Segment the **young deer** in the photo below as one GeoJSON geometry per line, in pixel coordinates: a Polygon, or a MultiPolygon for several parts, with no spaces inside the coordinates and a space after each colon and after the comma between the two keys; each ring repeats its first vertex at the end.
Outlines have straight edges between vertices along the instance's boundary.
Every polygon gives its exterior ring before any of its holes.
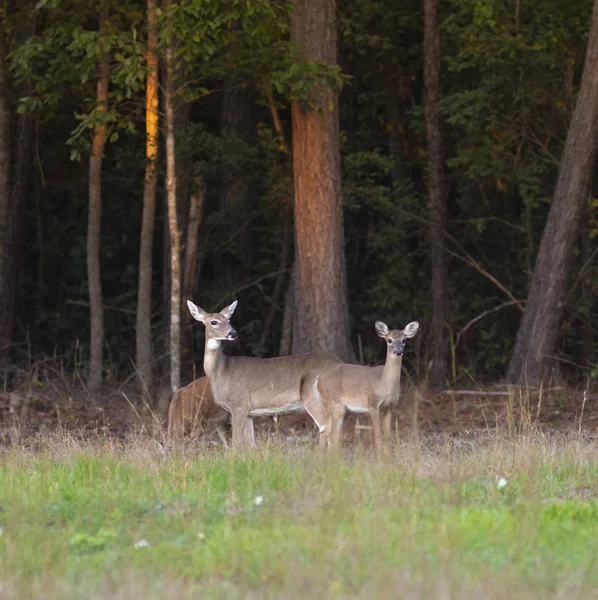
{"type": "Polygon", "coordinates": [[[326,410],[315,393],[315,379],[328,368],[342,362],[336,356],[321,352],[264,359],[228,356],[224,354],[221,347],[224,340],[237,340],[237,331],[228,323],[237,305],[236,301],[218,313],[208,314],[189,300],[188,307],[193,317],[206,326],[204,370],[209,379],[216,404],[232,415],[233,447],[245,441],[255,445],[252,417],[285,414],[307,410],[323,432],[326,410]]]}
{"type": "Polygon", "coordinates": [[[213,425],[224,447],[229,447],[223,426],[230,422],[230,414],[222,409],[215,403],[209,382],[208,377],[201,377],[177,391],[173,397],[169,408],[168,419],[168,435],[171,439],[175,436],[182,438],[188,428],[190,428],[192,438],[197,439],[209,425],[213,425]]]}
{"type": "Polygon", "coordinates": [[[399,402],[400,390],[400,383],[402,360],[406,339],[414,337],[419,329],[419,322],[411,322],[402,330],[389,331],[387,325],[380,321],[376,321],[375,326],[377,334],[387,341],[387,356],[384,366],[371,367],[349,364],[340,364],[332,367],[318,377],[315,384],[316,390],[328,412],[328,419],[321,442],[328,445],[335,445],[339,442],[342,425],[347,410],[354,413],[370,413],[376,445],[380,448],[383,433],[387,437],[390,432],[390,409],[399,402]],[[380,410],[385,410],[384,429],[382,432],[380,410]]]}

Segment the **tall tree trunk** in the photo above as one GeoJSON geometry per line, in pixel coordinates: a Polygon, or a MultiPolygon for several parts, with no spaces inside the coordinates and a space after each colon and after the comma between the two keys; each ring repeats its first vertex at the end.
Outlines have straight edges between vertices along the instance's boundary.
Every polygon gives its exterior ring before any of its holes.
{"type": "MultiPolygon", "coordinates": [[[[183,292],[182,297],[184,304],[188,300],[194,300],[196,292],[198,248],[199,244],[199,233],[204,214],[204,205],[206,190],[205,183],[198,167],[194,177],[189,205],[187,229],[184,252],[183,281],[183,292]]],[[[184,309],[182,340],[183,351],[191,352],[193,347],[193,333],[194,329],[192,325],[193,319],[188,311],[184,309]]]]}
{"type": "Polygon", "coordinates": [[[447,189],[444,160],[444,143],[442,126],[438,110],[440,75],[440,43],[438,23],[438,0],[424,0],[424,107],[429,163],[428,177],[429,195],[431,258],[432,313],[431,326],[431,349],[432,365],[430,375],[430,385],[435,388],[443,387],[448,374],[449,356],[449,344],[447,322],[449,317],[448,302],[448,283],[447,256],[443,246],[443,236],[446,223],[446,211],[447,189]]]}
{"type": "Polygon", "coordinates": [[[565,143],[553,199],[539,248],[524,314],[517,335],[515,346],[508,370],[507,379],[512,384],[536,384],[541,380],[546,358],[554,352],[559,328],[562,318],[575,242],[590,189],[592,174],[595,164],[598,141],[598,0],[594,0],[590,31],[580,89],[565,143]]]}
{"type": "MultiPolygon", "coordinates": [[[[100,260],[100,241],[102,204],[101,191],[102,160],[106,139],[106,125],[102,124],[95,127],[91,153],[89,161],[89,202],[87,244],[87,258],[88,286],[90,306],[90,373],[89,382],[92,390],[97,391],[101,385],[102,379],[104,331],[100,260]]],[[[100,66],[99,80],[97,84],[96,111],[107,111],[109,80],[109,64],[106,57],[100,66]]],[[[100,30],[104,30],[106,15],[102,14],[100,18],[100,30]]]]}
{"type": "MultiPolygon", "coordinates": [[[[257,130],[257,121],[255,113],[253,95],[246,89],[240,87],[234,79],[227,78],[222,108],[221,133],[224,142],[232,145],[232,156],[237,156],[239,160],[238,164],[233,164],[222,197],[222,203],[231,232],[238,237],[238,254],[228,259],[222,271],[227,289],[234,290],[246,277],[246,273],[252,263],[252,232],[250,221],[252,202],[251,177],[247,166],[242,159],[243,154],[238,152],[239,142],[250,145],[255,142],[257,130]]],[[[244,309],[243,305],[236,311],[242,320],[244,309]]]]}
{"type": "Polygon", "coordinates": [[[0,12],[0,23],[0,275],[3,271],[5,238],[8,227],[8,221],[10,201],[10,102],[5,57],[6,53],[5,26],[5,13],[0,12]]]}
{"type": "MultiPolygon", "coordinates": [[[[259,347],[260,355],[266,353],[277,310],[280,310],[279,304],[284,291],[285,274],[291,253],[294,240],[293,232],[292,213],[293,200],[292,195],[292,189],[289,189],[289,198],[281,197],[281,218],[283,222],[283,237],[279,265],[279,272],[276,277],[272,298],[272,302],[264,323],[259,347]]],[[[269,104],[274,127],[279,141],[279,149],[284,155],[288,164],[288,168],[292,173],[292,158],[290,149],[286,139],[276,104],[271,91],[267,89],[266,94],[269,104]]],[[[285,354],[290,354],[290,342],[291,338],[289,335],[288,342],[289,349],[285,349],[285,354]]],[[[289,277],[289,289],[292,290],[291,281],[289,277]]],[[[284,306],[286,307],[288,300],[285,296],[284,306]]],[[[283,321],[285,312],[283,308],[283,321]]],[[[287,323],[287,329],[291,330],[287,323]]]]}
{"type": "MultiPolygon", "coordinates": [[[[3,199],[0,203],[6,203],[6,223],[3,236],[0,233],[0,366],[10,360],[18,291],[19,273],[21,264],[23,232],[27,199],[29,189],[33,133],[33,114],[27,113],[16,117],[16,134],[12,153],[9,145],[7,151],[13,155],[14,171],[12,191],[4,189],[5,181],[1,182],[3,199]]],[[[30,2],[22,4],[19,8],[19,38],[22,42],[35,33],[35,17],[29,13],[32,7],[30,2]]],[[[0,83],[0,104],[7,99],[7,81],[0,83]]],[[[26,86],[16,91],[19,96],[29,95],[30,91],[26,86]]],[[[3,118],[10,118],[10,109],[6,106],[7,115],[2,115],[3,111],[0,107],[0,123],[3,118]]],[[[0,143],[0,147],[10,141],[7,130],[6,137],[0,143]]],[[[4,165],[0,169],[4,174],[4,165]]],[[[9,175],[7,172],[6,177],[8,182],[9,175]]],[[[4,123],[0,127],[5,128],[4,123]]]]}
{"type": "Polygon", "coordinates": [[[138,371],[143,389],[152,390],[154,386],[152,360],[151,310],[152,304],[152,260],[157,178],[156,163],[158,152],[158,64],[157,51],[158,39],[156,17],[156,0],[147,0],[148,35],[147,48],[147,57],[148,73],[146,83],[146,163],[143,206],[139,261],[139,273],[136,322],[136,358],[138,371]]]}
{"type": "MultiPolygon", "coordinates": [[[[354,360],[350,339],[344,247],[343,217],[340,184],[340,167],[338,101],[337,95],[328,90],[321,89],[318,103],[323,113],[304,102],[292,104],[295,227],[299,290],[295,315],[298,321],[297,326],[298,335],[293,336],[293,353],[318,350],[330,351],[346,361],[354,360]]],[[[334,66],[337,61],[337,38],[334,0],[296,0],[291,26],[291,37],[300,49],[304,61],[322,60],[334,66]]]]}
{"type": "Polygon", "coordinates": [[[180,312],[181,290],[180,255],[180,237],[178,225],[177,204],[175,138],[175,121],[173,104],[174,74],[172,47],[168,46],[165,53],[166,71],[165,99],[166,127],[166,185],[170,242],[170,270],[171,274],[170,297],[170,378],[171,393],[175,393],[180,386],[180,312]]]}

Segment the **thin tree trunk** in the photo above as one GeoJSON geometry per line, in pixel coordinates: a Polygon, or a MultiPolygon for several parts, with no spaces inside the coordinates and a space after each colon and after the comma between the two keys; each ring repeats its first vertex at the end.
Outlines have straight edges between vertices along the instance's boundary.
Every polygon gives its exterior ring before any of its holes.
{"type": "MultiPolygon", "coordinates": [[[[299,290],[295,312],[298,335],[293,336],[293,353],[316,350],[328,351],[347,361],[354,360],[350,339],[344,247],[343,215],[340,185],[340,168],[338,98],[332,91],[320,88],[318,102],[322,112],[304,102],[292,104],[294,196],[296,244],[299,290]]],[[[292,16],[291,38],[299,47],[304,61],[322,60],[334,66],[337,61],[337,42],[335,0],[297,0],[292,16]]]]}
{"type": "Polygon", "coordinates": [[[508,370],[507,379],[510,383],[535,385],[542,379],[546,358],[554,352],[564,308],[571,265],[580,222],[590,191],[592,173],[595,165],[598,142],[598,0],[594,0],[590,31],[580,89],[565,143],[552,203],[539,248],[524,314],[517,335],[515,346],[508,370]]]}
{"type": "Polygon", "coordinates": [[[181,290],[180,255],[180,237],[178,225],[177,204],[175,138],[175,121],[173,105],[173,90],[174,76],[172,47],[168,47],[165,54],[166,70],[165,102],[166,124],[166,187],[168,207],[168,217],[170,241],[170,270],[171,274],[170,301],[170,380],[171,393],[175,393],[180,386],[180,312],[181,290]]]}
{"type": "MultiPolygon", "coordinates": [[[[8,151],[13,155],[14,175],[12,190],[8,189],[9,198],[7,205],[6,226],[2,242],[0,242],[0,365],[10,360],[16,308],[17,304],[19,275],[22,254],[23,234],[28,193],[30,189],[30,172],[32,152],[33,126],[33,114],[28,113],[16,116],[16,132],[14,148],[8,151]]],[[[30,2],[22,4],[19,8],[19,38],[21,42],[35,33],[35,17],[29,13],[32,7],[30,2]]],[[[28,95],[30,91],[27,86],[15,91],[20,96],[28,95]]],[[[0,94],[0,103],[6,100],[7,90],[4,86],[4,92],[0,94]]],[[[5,141],[10,142],[8,136],[0,145],[5,141]]],[[[5,118],[11,118],[8,113],[5,118]]]]}
{"type": "Polygon", "coordinates": [[[292,342],[294,327],[295,299],[297,295],[297,264],[295,260],[292,268],[285,299],[281,337],[279,353],[280,356],[290,355],[292,348],[292,342]]]}
{"type": "MultiPolygon", "coordinates": [[[[190,199],[186,238],[184,252],[183,283],[183,303],[195,299],[196,289],[199,240],[199,231],[203,220],[206,189],[202,175],[197,168],[194,178],[192,191],[190,199]]],[[[193,345],[193,336],[192,317],[188,311],[183,311],[183,350],[191,352],[193,345]]]]}
{"type": "MultiPolygon", "coordinates": [[[[227,260],[223,266],[222,271],[227,289],[235,289],[244,278],[252,263],[252,231],[250,223],[253,196],[252,192],[251,175],[246,164],[242,161],[233,166],[222,196],[222,205],[227,215],[227,219],[231,232],[238,236],[238,253],[227,260]]],[[[257,122],[254,109],[254,98],[247,89],[240,88],[236,82],[229,77],[226,82],[222,111],[221,134],[225,142],[232,144],[232,150],[238,150],[240,141],[250,145],[256,140],[257,122]]],[[[237,311],[238,317],[242,319],[244,308],[242,305],[237,311]]]]}
{"type": "MultiPolygon", "coordinates": [[[[89,202],[87,248],[87,263],[90,310],[90,386],[93,391],[98,391],[102,381],[104,327],[103,322],[103,305],[101,281],[100,256],[100,240],[102,203],[101,192],[102,159],[106,140],[106,125],[102,124],[95,127],[91,153],[89,163],[89,202]]],[[[106,58],[100,66],[100,75],[97,85],[96,107],[97,111],[107,111],[109,80],[109,64],[106,58]]],[[[106,16],[102,15],[100,19],[100,30],[103,30],[106,16]]]]}
{"type": "MultiPolygon", "coordinates": [[[[90,306],[90,386],[93,391],[97,391],[101,385],[103,360],[103,304],[101,282],[100,252],[101,212],[101,171],[103,154],[106,140],[106,125],[100,125],[95,127],[89,164],[89,202],[87,248],[88,287],[90,306]]],[[[100,66],[100,76],[97,84],[96,107],[98,111],[107,111],[107,106],[109,79],[109,69],[108,62],[106,59],[100,66]]],[[[106,16],[101,14],[100,21],[100,31],[104,26],[106,16]]]]}
{"type": "Polygon", "coordinates": [[[156,51],[158,43],[156,16],[156,0],[147,0],[148,35],[147,48],[147,57],[148,73],[146,83],[146,163],[139,262],[139,273],[136,322],[136,356],[137,366],[143,389],[152,390],[154,386],[152,362],[151,310],[152,304],[152,261],[157,179],[156,166],[158,151],[158,60],[156,51]]]}
{"type": "Polygon", "coordinates": [[[431,327],[431,347],[432,365],[430,375],[430,385],[435,388],[443,387],[448,374],[449,356],[449,343],[447,325],[449,316],[448,303],[448,279],[447,256],[443,246],[443,234],[446,224],[446,209],[447,189],[444,160],[444,142],[442,125],[438,111],[440,74],[440,43],[438,23],[438,0],[424,0],[424,106],[429,163],[428,177],[430,222],[432,310],[431,327]]]}
{"type": "MultiPolygon", "coordinates": [[[[276,278],[273,292],[271,305],[265,320],[260,342],[260,353],[264,355],[268,342],[283,292],[285,273],[289,260],[293,243],[292,204],[292,191],[290,191],[291,198],[282,202],[281,212],[284,225],[283,236],[279,266],[279,272],[276,278]]],[[[285,156],[288,162],[289,168],[292,172],[292,159],[290,149],[286,140],[276,105],[271,91],[266,89],[266,94],[269,104],[274,127],[279,141],[279,149],[285,156]]],[[[289,348],[285,353],[290,355],[290,336],[289,339],[289,348]]],[[[285,297],[285,308],[287,302],[285,297]]],[[[289,286],[291,281],[289,277],[289,286]]]]}
{"type": "Polygon", "coordinates": [[[23,241],[23,232],[28,195],[30,191],[30,177],[33,137],[33,114],[25,114],[18,117],[16,143],[14,151],[15,160],[14,177],[8,223],[5,239],[4,252],[4,266],[0,276],[0,364],[7,361],[10,357],[19,284],[19,275],[21,262],[23,241]]]}
{"type": "Polygon", "coordinates": [[[4,269],[5,252],[4,252],[6,232],[8,228],[8,224],[10,201],[10,106],[9,90],[7,78],[7,70],[5,62],[6,47],[5,32],[5,14],[0,12],[0,23],[0,277],[4,269]]]}

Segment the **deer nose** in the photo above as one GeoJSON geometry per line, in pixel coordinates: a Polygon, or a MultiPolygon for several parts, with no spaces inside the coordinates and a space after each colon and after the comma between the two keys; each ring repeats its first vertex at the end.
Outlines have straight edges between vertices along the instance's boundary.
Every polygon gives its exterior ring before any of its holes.
{"type": "Polygon", "coordinates": [[[228,334],[227,336],[229,340],[233,340],[237,339],[238,335],[236,331],[235,330],[231,330],[228,334]]]}
{"type": "Polygon", "coordinates": [[[393,354],[398,357],[402,356],[403,352],[403,348],[401,347],[397,348],[395,348],[393,354]]]}

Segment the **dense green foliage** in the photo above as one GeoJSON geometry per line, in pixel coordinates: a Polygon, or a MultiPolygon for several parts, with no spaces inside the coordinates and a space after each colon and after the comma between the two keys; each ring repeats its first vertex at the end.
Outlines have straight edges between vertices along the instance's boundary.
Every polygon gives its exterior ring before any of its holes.
{"type": "Polygon", "coordinates": [[[595,445],[579,440],[520,439],[509,442],[498,438],[475,444],[473,450],[440,445],[428,449],[404,443],[396,460],[378,462],[358,453],[353,458],[323,457],[306,448],[269,444],[248,455],[180,451],[157,454],[152,440],[131,440],[123,447],[107,440],[83,444],[70,438],[48,437],[42,451],[7,450],[0,458],[0,578],[6,597],[74,598],[79,597],[246,597],[254,592],[266,597],[394,597],[398,591],[411,598],[441,597],[443,589],[460,598],[527,598],[592,597],[598,588],[597,554],[598,504],[589,497],[598,484],[595,445]],[[505,475],[504,488],[496,484],[505,475]]]}
{"type": "MultiPolygon", "coordinates": [[[[244,353],[278,354],[282,309],[265,348],[260,347],[262,326],[270,307],[284,232],[283,208],[293,193],[287,157],[282,153],[265,92],[272,89],[288,137],[290,133],[289,101],[312,99],[322,76],[340,88],[341,142],[349,299],[354,347],[360,340],[367,363],[380,360],[383,350],[372,326],[375,318],[397,327],[418,318],[424,329],[404,360],[413,377],[425,379],[428,362],[426,324],[430,311],[426,168],[422,99],[422,8],[419,2],[356,0],[338,3],[339,70],[293,62],[289,38],[289,3],[271,0],[208,2],[193,0],[159,14],[163,39],[175,39],[177,51],[180,127],[178,132],[180,218],[185,222],[192,173],[199,166],[207,183],[205,218],[201,231],[198,302],[207,309],[219,308],[234,295],[240,300],[239,327],[244,353]],[[250,92],[256,136],[251,143],[221,137],[223,95],[231,83],[250,92]],[[237,177],[245,177],[251,185],[251,207],[242,220],[250,234],[250,264],[241,261],[240,232],[221,198],[237,177]]],[[[589,2],[554,0],[453,0],[441,3],[442,114],[445,121],[450,187],[447,247],[450,252],[450,324],[454,382],[503,377],[521,315],[511,298],[524,300],[556,178],[559,159],[575,99],[589,26],[589,2]],[[506,302],[512,303],[489,314],[460,334],[471,319],[506,302]]],[[[99,36],[95,4],[50,0],[37,4],[37,35],[22,43],[10,36],[14,88],[27,82],[33,87],[14,105],[35,112],[35,175],[30,182],[13,359],[20,365],[28,355],[58,354],[71,367],[87,360],[88,309],[72,302],[87,301],[85,255],[89,130],[98,121],[93,109],[97,63],[104,52],[111,57],[110,109],[105,117],[112,128],[103,171],[102,266],[104,304],[121,310],[106,310],[107,367],[117,378],[130,372],[134,347],[134,318],[144,165],[143,101],[145,4],[134,0],[103,3],[111,21],[108,34],[99,36]]],[[[563,373],[577,380],[596,373],[594,338],[598,325],[598,272],[595,262],[597,207],[593,200],[581,235],[558,352],[563,373]]],[[[164,205],[159,203],[154,268],[156,354],[162,355],[168,273],[165,268],[164,205]]]]}

